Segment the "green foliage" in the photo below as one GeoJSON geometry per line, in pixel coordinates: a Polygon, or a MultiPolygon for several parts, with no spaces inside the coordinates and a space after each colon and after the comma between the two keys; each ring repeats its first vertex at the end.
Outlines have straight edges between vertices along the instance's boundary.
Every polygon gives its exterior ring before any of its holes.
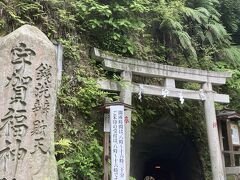
{"type": "Polygon", "coordinates": [[[234,69],[230,66],[232,65],[226,62],[222,61],[217,63],[216,62],[215,70],[218,71],[224,71],[229,72],[232,74],[232,78],[227,80],[227,85],[220,88],[219,87],[219,91],[224,92],[230,95],[230,102],[231,102],[228,106],[228,108],[233,109],[237,111],[240,111],[240,107],[239,103],[240,97],[239,95],[240,91],[240,80],[239,82],[240,76],[240,71],[238,68],[234,69]]]}
{"type": "Polygon", "coordinates": [[[137,180],[135,178],[131,177],[130,176],[130,180],[137,180]]]}
{"type": "MultiPolygon", "coordinates": [[[[101,161],[103,150],[102,146],[99,145],[98,140],[94,138],[94,134],[93,127],[89,126],[90,127],[86,127],[87,138],[83,140],[76,139],[74,140],[64,139],[60,139],[56,144],[56,155],[60,160],[57,161],[59,172],[59,178],[66,180],[79,179],[83,179],[96,180],[101,179],[102,172],[98,170],[102,168],[102,161],[101,161]]],[[[80,132],[76,132],[76,134],[80,132]]]]}
{"type": "Polygon", "coordinates": [[[240,62],[240,58],[239,60],[240,54],[240,49],[237,47],[232,46],[227,48],[222,49],[221,53],[222,53],[225,60],[227,62],[237,68],[238,66],[239,68],[240,62]]]}
{"type": "MultiPolygon", "coordinates": [[[[240,2],[233,0],[145,0],[120,1],[108,0],[67,0],[38,0],[34,1],[26,0],[0,0],[0,35],[6,34],[24,24],[29,24],[37,26],[45,32],[49,38],[60,42],[64,48],[64,73],[61,88],[58,97],[58,114],[56,127],[57,131],[56,153],[60,175],[60,179],[102,179],[100,170],[102,166],[101,159],[102,152],[100,126],[97,122],[102,122],[95,116],[97,107],[102,104],[105,97],[115,98],[116,94],[106,93],[99,90],[96,81],[97,77],[106,75],[102,68],[89,58],[89,49],[94,46],[103,50],[126,56],[131,56],[143,59],[167,64],[221,71],[228,71],[233,73],[233,78],[228,80],[226,85],[218,88],[217,91],[231,95],[231,103],[226,107],[240,110],[239,100],[240,94],[240,86],[239,82],[240,76],[239,66],[240,52],[238,47],[239,43],[240,25],[239,16],[240,2]]],[[[178,117],[176,121],[183,134],[190,136],[199,147],[200,156],[207,180],[211,178],[208,150],[206,145],[206,137],[201,108],[201,104],[190,102],[186,103],[182,106],[175,100],[144,96],[143,102],[134,100],[136,110],[133,114],[132,129],[133,135],[139,125],[146,123],[145,119],[152,120],[162,112],[167,112],[173,116],[178,117]]],[[[200,89],[196,84],[184,84],[187,88],[200,89]]],[[[115,75],[114,79],[121,82],[120,77],[115,75]]]]}
{"type": "MultiPolygon", "coordinates": [[[[76,11],[76,18],[79,24],[81,24],[80,28],[83,32],[88,34],[96,45],[97,46],[102,48],[108,50],[118,53],[125,54],[133,54],[135,49],[134,44],[131,39],[129,35],[131,33],[137,33],[143,25],[134,19],[130,18],[131,11],[130,7],[118,4],[119,3],[109,3],[108,5],[102,4],[96,1],[92,0],[84,0],[76,3],[77,8],[76,11]]],[[[133,6],[131,6],[132,10],[137,11],[140,7],[133,6]]]]}
{"type": "Polygon", "coordinates": [[[220,7],[221,15],[222,13],[221,19],[224,25],[228,31],[232,35],[233,39],[233,41],[239,43],[240,41],[238,37],[239,37],[240,31],[240,22],[239,18],[240,14],[240,1],[238,0],[220,0],[220,7]]]}
{"type": "Polygon", "coordinates": [[[75,77],[71,77],[67,75],[63,77],[63,84],[61,88],[61,90],[58,97],[59,97],[59,101],[63,107],[66,106],[64,107],[74,108],[86,115],[90,115],[90,112],[91,114],[93,108],[94,108],[102,103],[107,94],[99,89],[97,85],[96,80],[92,78],[85,78],[77,74],[76,73],[75,77]]]}
{"type": "Polygon", "coordinates": [[[64,58],[68,60],[72,60],[77,61],[80,59],[80,55],[78,51],[79,49],[77,42],[73,41],[77,38],[76,37],[72,37],[70,36],[66,39],[61,39],[60,37],[59,41],[62,45],[64,49],[64,58]]]}

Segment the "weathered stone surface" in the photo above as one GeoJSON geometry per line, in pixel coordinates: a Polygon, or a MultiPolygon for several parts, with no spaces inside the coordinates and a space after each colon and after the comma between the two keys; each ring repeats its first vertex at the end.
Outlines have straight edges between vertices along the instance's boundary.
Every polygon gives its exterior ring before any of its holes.
{"type": "Polygon", "coordinates": [[[92,56],[98,60],[102,61],[103,65],[106,70],[115,71],[129,71],[133,73],[134,74],[149,77],[162,77],[179,80],[189,82],[187,81],[196,82],[201,82],[199,83],[208,82],[209,82],[216,85],[226,84],[226,78],[231,77],[231,73],[227,72],[218,72],[187,68],[182,67],[165,65],[157,63],[146,61],[139,60],[130,58],[126,58],[118,57],[111,56],[101,51],[96,48],[94,48],[92,54],[92,56]]]}
{"type": "Polygon", "coordinates": [[[54,121],[56,101],[57,77],[57,67],[55,47],[43,33],[38,29],[29,25],[25,25],[12,33],[0,39],[0,93],[0,180],[54,180],[58,179],[57,174],[56,162],[54,154],[54,121]]]}
{"type": "MultiPolygon", "coordinates": [[[[206,100],[201,97],[201,92],[192,90],[183,89],[168,87],[158,86],[143,84],[142,85],[144,91],[143,94],[152,95],[158,96],[161,95],[162,90],[166,89],[166,87],[169,91],[168,97],[180,98],[179,97],[179,95],[181,92],[184,99],[203,100],[201,101],[206,100]]],[[[116,91],[121,91],[121,84],[113,81],[107,80],[98,80],[97,82],[103,90],[116,91]]],[[[229,95],[214,93],[213,96],[214,96],[214,100],[215,102],[224,103],[229,103],[229,95]]],[[[128,89],[132,91],[132,93],[134,93],[138,94],[139,92],[139,86],[140,84],[135,83],[131,83],[128,87],[128,89]]],[[[207,92],[203,92],[204,94],[207,92]]]]}

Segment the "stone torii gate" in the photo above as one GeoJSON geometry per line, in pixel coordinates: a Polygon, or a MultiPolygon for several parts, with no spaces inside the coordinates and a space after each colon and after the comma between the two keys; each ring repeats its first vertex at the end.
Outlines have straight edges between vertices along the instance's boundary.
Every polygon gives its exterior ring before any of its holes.
{"type": "MultiPolygon", "coordinates": [[[[225,168],[222,153],[220,149],[220,145],[217,126],[215,107],[214,102],[225,103],[229,103],[229,96],[224,94],[219,94],[213,91],[212,85],[221,85],[226,83],[226,78],[231,77],[231,74],[227,72],[216,72],[201,70],[166,65],[145,61],[127,58],[113,57],[95,48],[94,47],[92,55],[95,59],[102,62],[104,69],[116,72],[121,72],[121,76],[125,85],[121,87],[120,83],[109,81],[111,80],[99,80],[98,83],[103,90],[116,91],[120,92],[120,97],[122,102],[131,105],[132,97],[132,93],[143,93],[148,95],[165,96],[183,99],[191,99],[204,101],[204,108],[207,127],[208,142],[209,146],[213,180],[225,180],[225,168]],[[148,77],[158,77],[166,79],[163,87],[143,84],[139,84],[132,82],[132,75],[138,75],[148,77]],[[190,82],[196,82],[202,84],[202,89],[198,91],[175,88],[175,80],[190,82]]],[[[129,179],[130,173],[130,153],[131,131],[131,111],[124,112],[129,118],[129,123],[125,124],[126,154],[126,169],[127,179],[129,179]]]]}

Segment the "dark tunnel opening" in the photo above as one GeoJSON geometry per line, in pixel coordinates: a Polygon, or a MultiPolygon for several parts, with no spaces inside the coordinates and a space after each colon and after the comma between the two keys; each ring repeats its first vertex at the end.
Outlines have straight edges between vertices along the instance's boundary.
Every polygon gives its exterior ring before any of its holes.
{"type": "Polygon", "coordinates": [[[152,176],[155,180],[204,180],[204,178],[199,156],[196,148],[194,144],[189,137],[183,136],[179,131],[174,120],[170,118],[166,117],[153,122],[149,122],[145,123],[140,127],[138,128],[133,140],[132,139],[131,154],[131,176],[138,180],[151,179],[152,176]]]}

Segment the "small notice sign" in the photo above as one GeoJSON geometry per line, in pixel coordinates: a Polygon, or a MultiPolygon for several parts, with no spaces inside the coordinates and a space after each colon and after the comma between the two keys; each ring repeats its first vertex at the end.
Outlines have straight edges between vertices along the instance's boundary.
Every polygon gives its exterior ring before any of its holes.
{"type": "Polygon", "coordinates": [[[239,137],[239,133],[238,126],[235,124],[231,124],[230,127],[231,127],[232,139],[232,143],[235,145],[240,145],[239,137]]]}
{"type": "Polygon", "coordinates": [[[110,106],[110,114],[111,134],[111,172],[112,180],[126,180],[126,176],[125,159],[125,136],[124,117],[124,106],[110,106]]]}
{"type": "Polygon", "coordinates": [[[104,132],[110,132],[110,114],[109,113],[105,113],[104,116],[104,132]]]}

